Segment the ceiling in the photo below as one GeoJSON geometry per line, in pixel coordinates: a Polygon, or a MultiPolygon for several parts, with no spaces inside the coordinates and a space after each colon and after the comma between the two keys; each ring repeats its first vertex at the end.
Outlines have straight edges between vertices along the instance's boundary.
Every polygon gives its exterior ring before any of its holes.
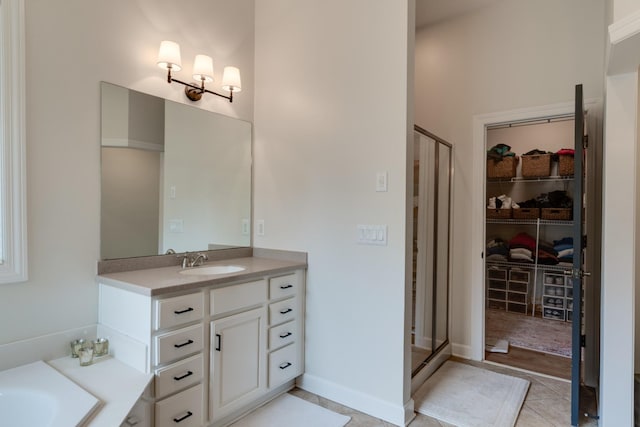
{"type": "Polygon", "coordinates": [[[499,1],[501,0],[416,0],[416,28],[418,28],[429,25],[451,18],[471,12],[499,1]]]}

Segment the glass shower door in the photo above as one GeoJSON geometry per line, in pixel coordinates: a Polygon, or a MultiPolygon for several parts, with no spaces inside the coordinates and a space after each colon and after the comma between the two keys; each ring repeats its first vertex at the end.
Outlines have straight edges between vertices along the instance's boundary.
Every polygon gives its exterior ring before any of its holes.
{"type": "Polygon", "coordinates": [[[412,376],[416,375],[448,342],[449,293],[450,267],[450,226],[452,174],[452,146],[417,126],[414,136],[416,162],[414,166],[414,268],[412,346],[412,376]]]}

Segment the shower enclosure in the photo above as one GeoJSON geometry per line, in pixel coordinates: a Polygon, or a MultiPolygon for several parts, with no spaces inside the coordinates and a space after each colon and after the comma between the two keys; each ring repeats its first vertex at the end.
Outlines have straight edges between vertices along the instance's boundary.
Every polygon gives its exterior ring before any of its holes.
{"type": "Polygon", "coordinates": [[[453,164],[453,145],[415,125],[414,132],[414,162],[413,245],[412,362],[412,379],[416,377],[436,360],[438,355],[449,350],[449,302],[451,219],[453,164]]]}

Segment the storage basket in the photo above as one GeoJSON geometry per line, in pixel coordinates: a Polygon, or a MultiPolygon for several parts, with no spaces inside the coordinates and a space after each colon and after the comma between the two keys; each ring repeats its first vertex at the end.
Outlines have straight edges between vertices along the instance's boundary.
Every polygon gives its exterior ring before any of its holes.
{"type": "Polygon", "coordinates": [[[540,216],[540,209],[538,208],[516,208],[518,209],[513,209],[513,218],[516,219],[538,219],[540,216]]]}
{"type": "Polygon", "coordinates": [[[512,216],[512,209],[491,209],[487,208],[486,218],[491,219],[510,219],[512,216]]]}
{"type": "Polygon", "coordinates": [[[516,168],[518,159],[516,156],[506,157],[500,160],[487,159],[487,178],[512,178],[516,176],[516,168]]]}
{"type": "Polygon", "coordinates": [[[566,208],[541,208],[541,218],[547,220],[571,220],[572,216],[572,209],[566,208]]]}
{"type": "Polygon", "coordinates": [[[539,155],[530,155],[522,156],[522,177],[546,177],[550,176],[551,170],[551,154],[541,154],[539,155]]]}
{"type": "Polygon", "coordinates": [[[574,176],[574,156],[568,155],[559,155],[559,159],[558,174],[561,176],[574,176]]]}

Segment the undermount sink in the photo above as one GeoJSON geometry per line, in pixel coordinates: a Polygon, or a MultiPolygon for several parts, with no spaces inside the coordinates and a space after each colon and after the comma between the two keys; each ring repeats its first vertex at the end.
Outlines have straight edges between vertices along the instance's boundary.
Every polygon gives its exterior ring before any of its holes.
{"type": "Polygon", "coordinates": [[[210,275],[227,274],[239,272],[245,270],[246,268],[241,266],[227,265],[221,265],[217,266],[199,267],[194,268],[182,270],[178,273],[186,275],[193,275],[197,276],[202,275],[210,275]]]}

